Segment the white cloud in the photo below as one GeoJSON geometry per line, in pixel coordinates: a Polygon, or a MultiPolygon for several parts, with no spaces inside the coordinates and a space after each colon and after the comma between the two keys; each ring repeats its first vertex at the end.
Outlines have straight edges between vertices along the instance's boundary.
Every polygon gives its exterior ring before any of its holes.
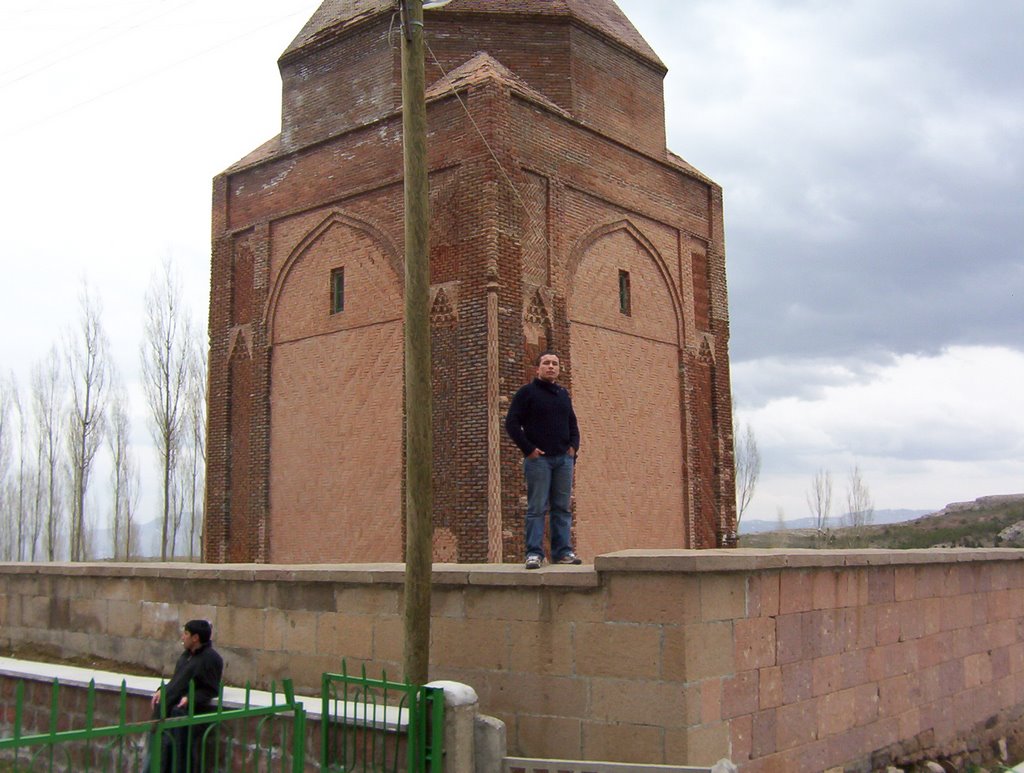
{"type": "Polygon", "coordinates": [[[777,506],[783,506],[792,518],[804,514],[804,494],[816,469],[831,469],[838,482],[855,462],[862,467],[879,508],[937,508],[950,501],[972,499],[982,495],[1024,491],[1024,362],[1024,352],[1001,347],[951,347],[934,356],[902,355],[856,372],[843,363],[774,361],[745,363],[742,371],[752,376],[762,369],[772,381],[779,370],[790,366],[803,387],[799,394],[772,398],[765,404],[745,410],[741,403],[736,417],[754,428],[764,461],[764,472],[751,508],[754,518],[771,517],[777,506]]]}

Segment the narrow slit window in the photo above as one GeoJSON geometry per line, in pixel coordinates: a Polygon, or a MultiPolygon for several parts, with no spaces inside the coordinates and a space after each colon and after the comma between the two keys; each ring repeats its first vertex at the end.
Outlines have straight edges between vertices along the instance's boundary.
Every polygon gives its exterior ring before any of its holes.
{"type": "Polygon", "coordinates": [[[331,314],[336,314],[344,311],[345,293],[344,268],[340,267],[332,270],[330,278],[331,292],[331,314]]]}
{"type": "Polygon", "coordinates": [[[619,270],[619,299],[620,313],[627,316],[631,316],[631,299],[630,276],[629,272],[624,270],[619,270]]]}

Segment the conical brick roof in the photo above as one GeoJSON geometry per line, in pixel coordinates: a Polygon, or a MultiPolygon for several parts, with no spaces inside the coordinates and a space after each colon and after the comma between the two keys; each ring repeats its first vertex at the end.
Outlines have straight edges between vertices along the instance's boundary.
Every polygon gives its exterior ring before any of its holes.
{"type": "MultiPolygon", "coordinates": [[[[453,12],[564,17],[569,17],[601,33],[663,69],[663,63],[613,0],[453,0],[450,4],[427,14],[453,12]]],[[[332,38],[347,29],[381,15],[397,13],[396,0],[325,0],[281,57],[287,58],[308,45],[332,38]]]]}

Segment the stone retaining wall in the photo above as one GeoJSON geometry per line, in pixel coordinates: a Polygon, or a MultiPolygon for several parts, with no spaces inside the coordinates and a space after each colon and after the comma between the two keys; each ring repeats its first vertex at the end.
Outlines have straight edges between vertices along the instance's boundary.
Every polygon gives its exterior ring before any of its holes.
{"type": "MultiPolygon", "coordinates": [[[[592,567],[549,567],[532,573],[510,565],[436,565],[434,577],[431,678],[461,681],[478,691],[481,711],[506,721],[510,755],[706,766],[728,756],[745,772],[826,770],[838,766],[865,770],[885,762],[952,755],[992,734],[1007,733],[1024,706],[1024,550],[794,551],[720,551],[627,551],[598,557],[592,567]]],[[[291,676],[299,689],[317,691],[321,671],[337,669],[343,656],[350,667],[400,677],[402,654],[402,565],[315,566],[120,564],[4,564],[0,566],[0,647],[51,651],[65,657],[91,655],[169,670],[182,620],[210,618],[232,682],[261,684],[291,676]]]]}

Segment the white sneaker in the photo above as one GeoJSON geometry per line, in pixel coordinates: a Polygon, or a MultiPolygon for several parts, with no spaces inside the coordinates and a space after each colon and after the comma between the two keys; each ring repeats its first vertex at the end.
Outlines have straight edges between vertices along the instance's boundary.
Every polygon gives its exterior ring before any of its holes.
{"type": "Polygon", "coordinates": [[[543,557],[533,554],[527,556],[525,563],[525,568],[529,570],[536,569],[540,569],[543,559],[543,557]]]}

